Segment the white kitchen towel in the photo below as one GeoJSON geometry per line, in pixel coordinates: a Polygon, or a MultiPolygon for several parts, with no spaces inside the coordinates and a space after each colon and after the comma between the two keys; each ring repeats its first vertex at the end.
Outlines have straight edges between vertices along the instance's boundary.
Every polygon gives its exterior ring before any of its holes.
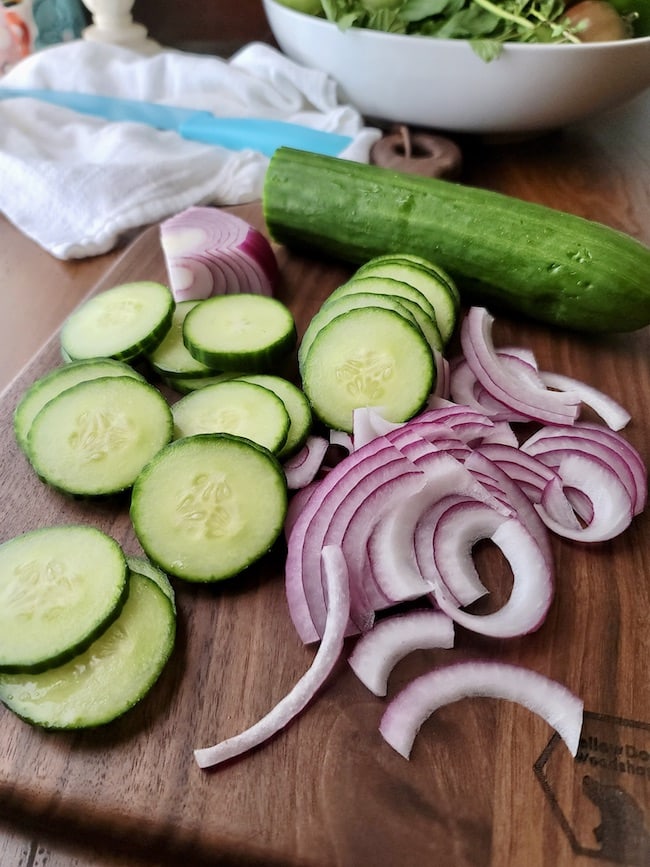
{"type": "MultiPolygon", "coordinates": [[[[112,250],[130,232],[197,204],[232,205],[260,198],[268,158],[253,150],[238,151],[186,141],[173,132],[161,131],[136,123],[106,121],[32,99],[19,98],[0,101],[0,209],[12,223],[58,259],[84,258],[112,250]]],[[[50,89],[88,92],[210,111],[219,116],[262,117],[284,120],[350,136],[353,142],[340,156],[365,163],[380,131],[365,126],[360,112],[339,100],[336,83],[322,72],[297,65],[274,48],[261,43],[250,43],[229,60],[165,49],[148,57],[119,46],[79,40],[48,48],[27,57],[0,79],[0,87],[50,89]]]]}

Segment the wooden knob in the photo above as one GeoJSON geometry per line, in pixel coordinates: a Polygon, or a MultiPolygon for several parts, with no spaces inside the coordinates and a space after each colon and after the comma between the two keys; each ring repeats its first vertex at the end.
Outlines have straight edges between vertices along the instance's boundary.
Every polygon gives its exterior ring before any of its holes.
{"type": "Polygon", "coordinates": [[[370,160],[376,165],[404,172],[433,177],[454,178],[460,174],[462,163],[462,154],[460,148],[452,141],[443,136],[424,132],[413,132],[406,126],[401,126],[380,139],[371,149],[370,160]]]}

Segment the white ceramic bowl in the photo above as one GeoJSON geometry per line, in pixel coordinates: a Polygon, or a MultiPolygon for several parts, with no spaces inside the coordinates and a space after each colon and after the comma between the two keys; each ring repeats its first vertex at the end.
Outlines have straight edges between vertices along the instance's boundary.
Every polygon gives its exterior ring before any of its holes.
{"type": "Polygon", "coordinates": [[[462,133],[513,134],[547,131],[575,122],[620,105],[650,87],[650,37],[579,45],[506,44],[500,57],[488,63],[480,59],[466,41],[400,35],[353,28],[343,32],[334,23],[292,10],[273,0],[262,0],[271,30],[283,53],[299,63],[325,71],[340,84],[341,98],[370,118],[462,133]]]}

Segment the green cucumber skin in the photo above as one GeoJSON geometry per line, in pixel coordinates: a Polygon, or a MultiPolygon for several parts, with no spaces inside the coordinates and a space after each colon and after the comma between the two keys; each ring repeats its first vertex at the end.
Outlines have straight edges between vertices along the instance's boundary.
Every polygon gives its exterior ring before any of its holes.
{"type": "Polygon", "coordinates": [[[375,166],[280,147],[272,156],[266,176],[263,197],[264,215],[269,233],[277,243],[359,264],[379,255],[407,251],[434,261],[451,274],[466,301],[519,313],[552,326],[593,333],[632,331],[650,325],[650,249],[632,237],[597,222],[498,193],[443,180],[406,174],[375,166]]]}
{"type": "Polygon", "coordinates": [[[155,579],[144,574],[130,571],[125,603],[118,616],[95,640],[88,648],[60,665],[49,668],[35,675],[0,675],[0,702],[26,723],[50,731],[70,731],[82,729],[94,729],[113,722],[131,710],[147,696],[161,675],[175,648],[177,617],[173,601],[155,579]],[[97,701],[89,702],[88,695],[79,707],[78,698],[74,693],[63,701],[48,701],[47,688],[49,684],[62,685],[70,678],[74,684],[75,666],[89,668],[94,655],[96,677],[97,701]],[[167,616],[164,631],[151,635],[151,623],[137,617],[143,592],[151,597],[167,616]],[[23,702],[13,699],[12,694],[23,680],[39,687],[39,674],[43,675],[45,696],[42,701],[23,702]],[[138,633],[135,651],[140,653],[140,663],[134,667],[141,680],[135,684],[129,681],[129,672],[123,669],[134,659],[130,659],[128,633],[135,619],[138,633]],[[122,641],[127,652],[122,661],[123,671],[110,671],[110,660],[122,641]],[[104,659],[108,661],[109,677],[102,677],[104,659]],[[144,646],[147,651],[146,665],[141,661],[144,646]]]}
{"type": "Polygon", "coordinates": [[[72,541],[79,530],[84,534],[104,539],[105,544],[114,551],[118,558],[124,560],[123,580],[120,584],[110,606],[105,612],[104,616],[91,625],[85,634],[78,636],[76,640],[71,640],[68,646],[39,660],[7,662],[6,659],[0,663],[0,677],[4,674],[37,674],[63,664],[86,650],[120,615],[128,596],[128,569],[125,557],[117,541],[97,528],[91,526],[71,524],[52,527],[48,526],[38,528],[6,541],[3,545],[20,544],[27,539],[39,540],[39,538],[46,540],[50,533],[69,533],[72,541]]]}

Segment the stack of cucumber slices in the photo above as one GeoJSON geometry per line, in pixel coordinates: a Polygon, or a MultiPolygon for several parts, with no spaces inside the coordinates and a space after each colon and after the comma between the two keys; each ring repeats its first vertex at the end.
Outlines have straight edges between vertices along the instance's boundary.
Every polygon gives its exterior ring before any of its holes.
{"type": "Polygon", "coordinates": [[[121,716],[147,694],[158,678],[173,650],[176,630],[176,613],[173,589],[166,576],[144,558],[126,556],[116,541],[101,531],[88,525],[63,525],[30,531],[0,544],[0,701],[29,723],[52,729],[73,729],[100,726],[121,716]]]}
{"type": "Polygon", "coordinates": [[[304,390],[317,417],[330,428],[351,432],[353,413],[356,408],[373,406],[379,409],[388,421],[405,422],[423,408],[435,386],[437,368],[436,360],[443,352],[455,328],[460,306],[459,292],[448,274],[419,256],[394,254],[374,258],[360,267],[351,279],[332,293],[311,321],[300,345],[298,360],[304,390]]]}
{"type": "Polygon", "coordinates": [[[145,556],[127,557],[114,539],[87,525],[69,525],[30,531],[0,545],[0,700],[27,721],[53,729],[95,726],[117,718],[149,691],[173,650],[176,612],[171,578],[203,583],[232,578],[259,560],[281,537],[288,508],[288,488],[283,463],[301,451],[312,431],[314,416],[330,428],[350,431],[354,407],[380,406],[389,420],[406,421],[423,406],[435,385],[436,355],[442,354],[457,321],[459,296],[449,277],[418,257],[391,255],[369,261],[328,299],[307,328],[297,354],[303,390],[279,372],[298,343],[295,323],[289,309],[274,297],[243,293],[175,303],[167,286],[149,281],[126,283],[89,298],[65,322],[61,332],[62,365],[37,380],[25,391],[13,414],[16,441],[41,480],[61,493],[77,497],[129,496],[132,528],[145,556]],[[177,393],[170,398],[155,385],[156,379],[177,393]]]}

